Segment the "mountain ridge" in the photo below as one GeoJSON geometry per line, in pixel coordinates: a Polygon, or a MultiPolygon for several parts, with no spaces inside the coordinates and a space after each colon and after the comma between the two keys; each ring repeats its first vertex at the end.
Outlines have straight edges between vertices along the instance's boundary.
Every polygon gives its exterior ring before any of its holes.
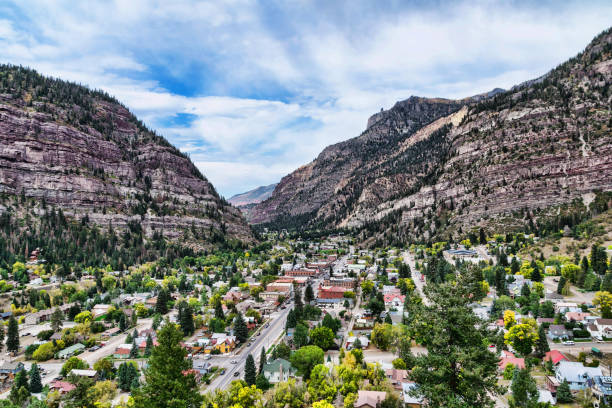
{"type": "Polygon", "coordinates": [[[370,117],[366,130],[356,137],[325,148],[316,159],[283,178],[270,198],[254,206],[250,215],[251,222],[281,228],[350,228],[364,230],[402,242],[413,239],[448,238],[465,233],[465,229],[480,225],[493,230],[526,224],[533,217],[546,219],[545,209],[568,204],[586,194],[612,190],[612,169],[610,99],[612,33],[609,29],[595,38],[583,52],[542,76],[502,92],[496,89],[488,96],[477,96],[455,101],[450,100],[412,97],[370,117]]]}

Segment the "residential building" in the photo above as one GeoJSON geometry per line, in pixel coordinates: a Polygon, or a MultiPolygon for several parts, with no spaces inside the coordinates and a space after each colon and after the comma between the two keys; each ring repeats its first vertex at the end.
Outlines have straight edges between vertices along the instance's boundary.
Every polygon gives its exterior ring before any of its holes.
{"type": "Polygon", "coordinates": [[[86,348],[85,347],[84,345],[80,343],[76,343],[76,344],[70,346],[59,351],[57,354],[59,359],[66,359],[72,356],[78,352],[82,351],[86,348]]]}
{"type": "Polygon", "coordinates": [[[578,362],[560,361],[556,369],[555,377],[560,383],[567,380],[571,390],[576,391],[582,390],[588,387],[593,381],[596,376],[603,376],[601,368],[597,367],[585,367],[582,363],[578,362]]]}
{"type": "Polygon", "coordinates": [[[552,361],[553,365],[557,365],[562,361],[569,361],[566,356],[562,354],[559,350],[552,350],[550,351],[545,353],[545,357],[542,359],[545,361],[552,361]]]}
{"type": "Polygon", "coordinates": [[[612,401],[612,377],[608,376],[595,376],[593,379],[593,384],[591,388],[594,396],[599,403],[599,407],[603,403],[609,405],[612,401]]]}
{"type": "Polygon", "coordinates": [[[552,340],[557,339],[568,339],[573,338],[573,333],[572,331],[565,328],[564,325],[551,325],[549,328],[547,336],[549,338],[552,340]]]}
{"type": "Polygon", "coordinates": [[[421,397],[417,397],[413,396],[414,391],[418,388],[417,384],[413,382],[402,382],[402,396],[404,401],[405,407],[410,408],[419,408],[423,406],[423,400],[421,397]]]}
{"type": "Polygon", "coordinates": [[[264,365],[263,371],[264,375],[269,382],[273,384],[286,381],[290,378],[295,376],[296,370],[292,367],[290,362],[282,358],[278,358],[264,365]]]}
{"type": "Polygon", "coordinates": [[[374,391],[358,390],[358,398],[354,404],[354,408],[377,408],[386,398],[386,392],[378,391],[374,391]]]}

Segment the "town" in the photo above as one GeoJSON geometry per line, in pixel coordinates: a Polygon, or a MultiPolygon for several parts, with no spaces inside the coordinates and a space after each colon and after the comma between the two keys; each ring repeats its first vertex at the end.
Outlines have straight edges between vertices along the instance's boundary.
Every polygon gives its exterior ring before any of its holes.
{"type": "MultiPolygon", "coordinates": [[[[338,234],[315,239],[288,238],[285,233],[268,233],[264,243],[246,250],[143,264],[119,271],[89,267],[62,278],[46,271],[43,250],[32,250],[26,262],[15,262],[10,271],[3,269],[3,355],[0,367],[3,396],[19,407],[38,398],[49,406],[77,403],[81,397],[106,406],[129,406],[146,381],[150,358],[162,347],[158,334],[166,327],[174,327],[179,335],[178,346],[187,363],[180,375],[193,377],[197,392],[209,403],[227,407],[237,402],[240,388],[249,395],[251,407],[266,402],[276,407],[332,404],[355,407],[419,407],[434,396],[426,388],[435,386],[418,368],[441,351],[435,347],[435,334],[450,340],[454,335],[421,325],[436,322],[437,290],[452,281],[475,274],[476,292],[462,305],[484,335],[474,347],[491,356],[493,372],[481,379],[500,389],[496,402],[500,407],[520,400],[552,405],[590,400],[602,408],[612,400],[612,273],[607,250],[595,244],[585,257],[524,255],[539,238],[524,234],[485,236],[482,230],[457,244],[441,242],[404,248],[364,249],[349,236],[338,234]],[[88,392],[75,392],[83,386],[88,392]]],[[[473,330],[458,323],[456,330],[473,330]]]]}

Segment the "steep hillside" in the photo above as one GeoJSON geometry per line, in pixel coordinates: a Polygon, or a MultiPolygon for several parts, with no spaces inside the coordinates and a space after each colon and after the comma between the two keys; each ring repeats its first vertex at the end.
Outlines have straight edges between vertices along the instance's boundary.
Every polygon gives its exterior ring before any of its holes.
{"type": "Polygon", "coordinates": [[[594,192],[612,190],[612,125],[610,84],[612,77],[612,31],[608,30],[594,39],[584,52],[540,78],[518,86],[509,91],[455,101],[413,97],[369,118],[367,130],[356,138],[327,148],[311,163],[283,178],[270,198],[255,207],[251,214],[252,222],[285,227],[357,228],[375,239],[402,242],[414,239],[446,238],[463,234],[469,229],[482,226],[492,230],[529,226],[535,229],[555,228],[577,200],[587,209],[594,192]]]}
{"type": "Polygon", "coordinates": [[[256,204],[263,201],[269,197],[270,197],[277,183],[266,186],[261,186],[249,191],[232,196],[228,201],[231,204],[238,207],[246,206],[252,204],[256,204]]]}
{"type": "Polygon", "coordinates": [[[110,227],[121,230],[137,223],[143,237],[162,237],[198,248],[207,248],[227,240],[253,241],[252,232],[238,210],[220,198],[214,188],[188,158],[162,138],[149,130],[122,105],[106,94],[59,80],[44,77],[31,70],[12,66],[0,66],[0,188],[2,200],[0,210],[13,218],[32,217],[32,223],[52,209],[71,219],[105,228],[110,227]],[[22,202],[37,201],[25,214],[22,202]]]}

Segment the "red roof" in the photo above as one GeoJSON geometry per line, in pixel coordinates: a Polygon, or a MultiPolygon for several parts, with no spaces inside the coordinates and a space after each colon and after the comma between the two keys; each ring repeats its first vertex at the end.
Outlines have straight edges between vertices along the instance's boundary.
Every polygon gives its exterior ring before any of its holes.
{"type": "Polygon", "coordinates": [[[505,357],[500,360],[499,365],[500,370],[504,370],[509,363],[513,364],[515,368],[516,367],[520,369],[524,369],[525,367],[525,363],[524,358],[510,357],[505,357]]]}
{"type": "Polygon", "coordinates": [[[75,389],[77,387],[76,386],[69,382],[63,381],[53,381],[51,384],[50,388],[59,390],[62,393],[66,393],[71,391],[75,389]]]}
{"type": "Polygon", "coordinates": [[[553,351],[546,352],[543,360],[546,361],[551,360],[555,366],[557,364],[561,361],[564,360],[568,360],[560,351],[556,350],[551,350],[553,351]]]}
{"type": "Polygon", "coordinates": [[[405,300],[405,296],[400,294],[394,293],[388,293],[384,295],[384,301],[385,303],[389,303],[393,301],[393,300],[397,298],[398,299],[403,303],[405,300]]]}

